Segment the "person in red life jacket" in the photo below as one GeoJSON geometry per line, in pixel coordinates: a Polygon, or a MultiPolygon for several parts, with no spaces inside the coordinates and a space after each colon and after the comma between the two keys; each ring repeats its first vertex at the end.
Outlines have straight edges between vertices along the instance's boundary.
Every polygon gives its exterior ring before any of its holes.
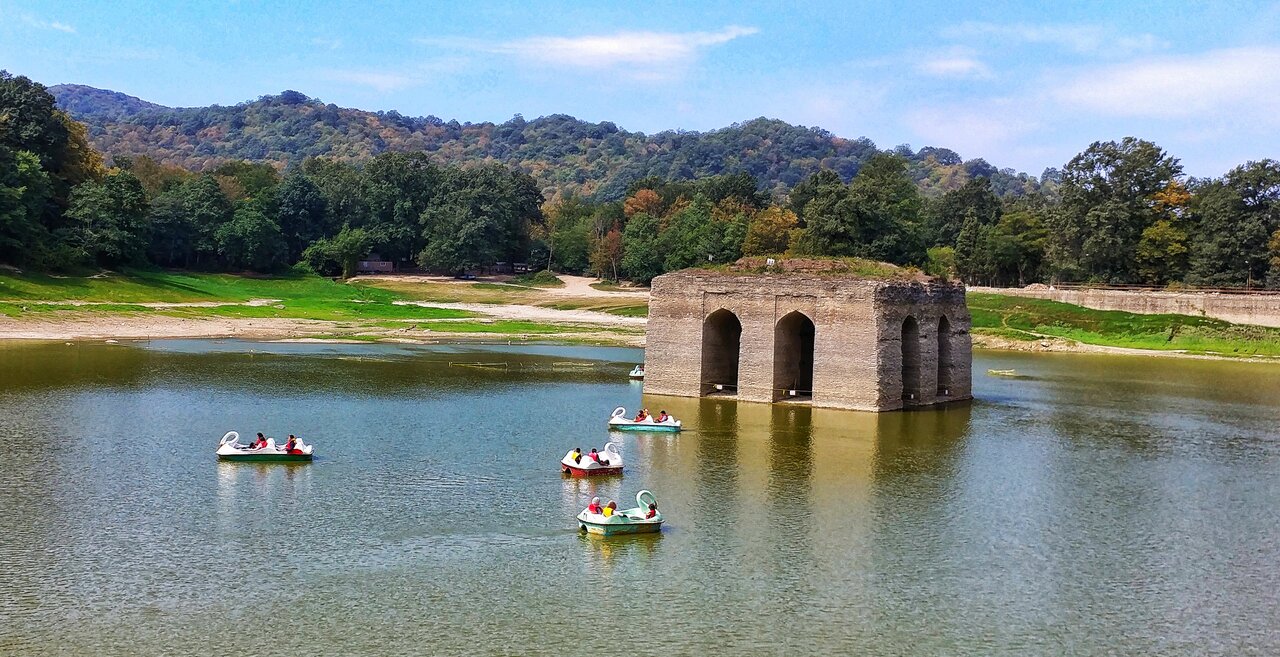
{"type": "Polygon", "coordinates": [[[661,410],[659,415],[657,416],[656,421],[658,423],[662,423],[667,421],[670,417],[665,410],[661,410]]]}
{"type": "Polygon", "coordinates": [[[600,499],[597,497],[593,497],[590,502],[589,506],[587,508],[588,513],[594,514],[598,515],[602,513],[602,508],[600,504],[600,499]]]}
{"type": "Polygon", "coordinates": [[[645,516],[645,519],[650,519],[654,518],[657,513],[656,503],[651,503],[648,507],[648,511],[645,516]]]}
{"type": "Polygon", "coordinates": [[[286,453],[291,454],[303,454],[302,450],[298,446],[298,439],[291,433],[285,448],[286,453]]]}
{"type": "Polygon", "coordinates": [[[609,461],[601,458],[600,453],[594,448],[592,448],[589,456],[592,460],[598,464],[605,466],[609,466],[609,461]]]}
{"type": "Polygon", "coordinates": [[[267,443],[265,436],[260,432],[258,432],[255,441],[251,444],[251,448],[256,449],[261,449],[266,447],[267,443]]]}
{"type": "Polygon", "coordinates": [[[648,417],[648,413],[647,409],[641,409],[637,414],[633,421],[638,422],[644,421],[648,417]]]}

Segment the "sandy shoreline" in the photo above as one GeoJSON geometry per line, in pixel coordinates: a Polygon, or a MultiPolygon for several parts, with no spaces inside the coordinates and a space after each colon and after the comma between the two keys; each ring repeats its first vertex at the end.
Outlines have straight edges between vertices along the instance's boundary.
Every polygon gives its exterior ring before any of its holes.
{"type": "MultiPolygon", "coordinates": [[[[413,321],[404,321],[405,326],[393,328],[354,326],[348,322],[276,318],[186,318],[147,314],[109,314],[66,311],[18,319],[0,316],[0,341],[68,341],[122,339],[211,339],[234,338],[253,340],[380,341],[429,344],[434,342],[471,340],[592,342],[617,345],[644,347],[644,335],[614,332],[608,329],[618,326],[637,327],[636,318],[643,327],[643,318],[616,317],[602,313],[593,313],[590,322],[577,317],[566,319],[540,314],[537,318],[545,321],[553,318],[571,325],[572,330],[546,333],[507,333],[453,332],[439,329],[449,320],[437,320],[434,329],[422,329],[413,321]],[[600,315],[617,321],[602,320],[593,316],[600,315]],[[600,328],[599,332],[589,330],[593,325],[600,328]]],[[[495,312],[493,308],[488,316],[473,321],[489,321],[497,319],[530,319],[530,314],[516,310],[509,316],[495,312]]],[[[557,311],[539,308],[553,312],[580,313],[586,311],[557,311]]]]}
{"type": "MultiPolygon", "coordinates": [[[[479,321],[497,320],[554,321],[572,325],[573,331],[521,334],[461,332],[419,329],[410,321],[402,328],[353,327],[348,323],[313,320],[273,318],[184,318],[159,315],[84,313],[69,311],[18,319],[0,316],[0,341],[76,341],[134,339],[239,339],[269,341],[315,342],[379,342],[421,344],[485,341],[508,342],[555,342],[590,343],[643,348],[645,336],[609,331],[614,327],[638,328],[645,326],[646,318],[623,317],[590,311],[566,311],[530,306],[492,306],[481,304],[422,304],[478,311],[487,315],[479,321]],[[583,331],[593,325],[599,326],[600,331],[583,331]]],[[[1280,363],[1280,359],[1227,356],[1092,345],[1056,338],[1022,341],[975,333],[972,346],[979,349],[1048,353],[1078,353],[1136,355],[1152,357],[1280,363]]]]}

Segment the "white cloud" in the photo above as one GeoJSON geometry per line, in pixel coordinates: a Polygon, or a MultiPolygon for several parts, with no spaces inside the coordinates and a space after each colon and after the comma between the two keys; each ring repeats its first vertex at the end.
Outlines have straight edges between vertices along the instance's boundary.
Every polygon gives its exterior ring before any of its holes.
{"type": "Polygon", "coordinates": [[[1050,94],[1053,98],[1076,107],[1111,116],[1171,119],[1198,118],[1237,118],[1248,116],[1274,124],[1280,120],[1280,47],[1252,47],[1212,51],[1196,55],[1145,59],[1083,72],[1052,90],[1050,94]]]}
{"type": "Polygon", "coordinates": [[[77,33],[75,28],[67,24],[56,21],[46,21],[31,15],[24,15],[22,18],[23,22],[33,27],[58,31],[71,34],[77,33]]]}
{"type": "Polygon", "coordinates": [[[957,54],[932,57],[917,64],[917,71],[934,77],[951,78],[986,79],[993,77],[992,71],[985,63],[971,55],[957,53],[957,54]]]}
{"type": "Polygon", "coordinates": [[[1096,25],[1002,24],[979,22],[966,22],[943,30],[942,35],[947,38],[958,39],[981,39],[1002,42],[1012,41],[1022,43],[1053,45],[1083,54],[1096,54],[1103,53],[1121,55],[1153,51],[1165,46],[1161,40],[1149,33],[1122,34],[1110,28],[1096,25]]]}
{"type": "Polygon", "coordinates": [[[330,38],[316,37],[311,40],[312,45],[330,50],[335,50],[340,49],[343,45],[342,39],[338,38],[330,38]]]}
{"type": "Polygon", "coordinates": [[[421,39],[420,43],[439,47],[470,50],[514,57],[520,60],[570,68],[597,69],[625,68],[639,79],[662,79],[670,76],[666,68],[677,68],[692,63],[704,50],[742,37],[756,34],[759,30],[752,27],[729,26],[717,31],[705,32],[665,32],[627,31],[604,35],[592,35],[572,37],[540,36],[495,43],[469,39],[421,39]]]}

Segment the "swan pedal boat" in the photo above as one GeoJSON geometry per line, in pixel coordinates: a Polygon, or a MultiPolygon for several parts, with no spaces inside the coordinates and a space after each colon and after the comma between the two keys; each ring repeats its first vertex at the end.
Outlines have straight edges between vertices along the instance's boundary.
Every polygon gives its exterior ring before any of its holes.
{"type": "Polygon", "coordinates": [[[682,430],[682,423],[669,415],[667,420],[660,423],[655,421],[652,415],[638,422],[627,417],[627,413],[625,407],[617,407],[611,415],[608,424],[610,430],[658,432],[678,432],[682,430]]]}
{"type": "Polygon", "coordinates": [[[577,476],[620,475],[623,470],[623,461],[615,443],[607,443],[599,453],[604,461],[608,461],[608,466],[591,459],[588,453],[583,453],[576,462],[573,457],[573,450],[569,451],[561,461],[562,473],[577,476]]]}
{"type": "Polygon", "coordinates": [[[268,438],[266,448],[255,448],[239,443],[239,434],[235,431],[229,431],[223,437],[220,442],[216,453],[219,460],[243,462],[310,462],[313,458],[313,446],[304,443],[300,438],[297,442],[297,449],[302,453],[292,454],[286,451],[283,446],[277,446],[273,438],[268,438]]]}
{"type": "Polygon", "coordinates": [[[630,379],[636,379],[643,380],[645,371],[643,365],[636,365],[633,369],[629,374],[630,379]]]}
{"type": "Polygon", "coordinates": [[[659,510],[652,519],[645,519],[649,504],[656,504],[656,497],[649,490],[642,490],[636,494],[637,507],[618,511],[610,516],[591,513],[585,509],[577,516],[580,531],[607,536],[621,534],[650,533],[659,532],[664,518],[659,510]]]}

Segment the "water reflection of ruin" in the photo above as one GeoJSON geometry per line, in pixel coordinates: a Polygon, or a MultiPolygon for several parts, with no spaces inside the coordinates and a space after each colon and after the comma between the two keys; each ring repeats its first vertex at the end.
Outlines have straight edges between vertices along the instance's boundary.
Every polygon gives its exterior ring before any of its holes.
{"type": "Polygon", "coordinates": [[[923,277],[870,278],[852,273],[810,272],[793,264],[786,273],[702,270],[687,270],[658,277],[653,283],[647,336],[645,393],[691,397],[726,396],[745,401],[806,403],[820,407],[883,411],[971,399],[971,365],[970,320],[962,285],[923,277]]]}

